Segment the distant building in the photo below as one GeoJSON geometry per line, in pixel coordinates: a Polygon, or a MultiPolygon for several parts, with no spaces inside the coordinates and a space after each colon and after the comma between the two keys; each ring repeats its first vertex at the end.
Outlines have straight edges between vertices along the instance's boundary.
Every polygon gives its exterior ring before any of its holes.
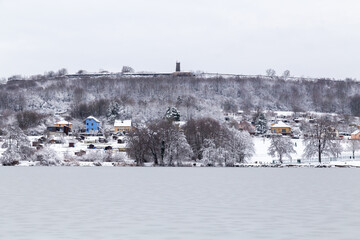
{"type": "Polygon", "coordinates": [[[271,133],[276,133],[280,134],[287,135],[291,134],[291,127],[283,122],[282,121],[278,122],[278,123],[271,126],[271,133]]]}
{"type": "Polygon", "coordinates": [[[239,130],[244,131],[246,131],[250,133],[251,135],[255,135],[256,131],[256,127],[252,124],[250,122],[243,120],[245,121],[241,121],[238,126],[239,130]]]}
{"type": "Polygon", "coordinates": [[[115,134],[117,132],[127,132],[131,131],[132,127],[132,120],[115,120],[114,127],[115,134]]]}
{"type": "Polygon", "coordinates": [[[70,128],[72,128],[72,123],[67,121],[60,121],[54,124],[55,127],[62,127],[66,126],[70,128]]]}
{"type": "Polygon", "coordinates": [[[98,133],[100,130],[100,124],[101,124],[99,120],[92,116],[88,116],[90,117],[86,118],[85,122],[86,128],[86,133],[98,133]]]}
{"type": "Polygon", "coordinates": [[[71,128],[67,127],[68,126],[64,126],[62,127],[47,127],[47,131],[49,136],[57,135],[61,136],[59,135],[69,135],[70,131],[71,133],[71,128]]]}
{"type": "Polygon", "coordinates": [[[360,130],[358,130],[354,131],[351,135],[351,139],[354,140],[360,140],[360,130]]]}
{"type": "Polygon", "coordinates": [[[176,62],[176,72],[181,72],[180,62],[176,62]]]}
{"type": "Polygon", "coordinates": [[[190,77],[195,76],[194,73],[190,72],[182,72],[181,69],[180,62],[176,62],[176,67],[175,71],[172,75],[176,77],[190,77]]]}

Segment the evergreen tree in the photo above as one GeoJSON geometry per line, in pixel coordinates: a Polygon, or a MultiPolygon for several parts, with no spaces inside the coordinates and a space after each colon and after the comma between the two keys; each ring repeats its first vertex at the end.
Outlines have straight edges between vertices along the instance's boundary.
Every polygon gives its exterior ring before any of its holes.
{"type": "Polygon", "coordinates": [[[110,122],[114,122],[116,118],[117,119],[118,118],[120,110],[120,106],[118,102],[115,101],[110,103],[106,113],[106,116],[110,122]]]}
{"type": "Polygon", "coordinates": [[[263,113],[259,113],[255,120],[255,123],[256,131],[258,134],[262,134],[266,133],[267,129],[267,120],[264,114],[263,113]]]}
{"type": "Polygon", "coordinates": [[[180,121],[180,112],[174,107],[169,107],[166,112],[165,117],[167,120],[174,121],[180,121]]]}

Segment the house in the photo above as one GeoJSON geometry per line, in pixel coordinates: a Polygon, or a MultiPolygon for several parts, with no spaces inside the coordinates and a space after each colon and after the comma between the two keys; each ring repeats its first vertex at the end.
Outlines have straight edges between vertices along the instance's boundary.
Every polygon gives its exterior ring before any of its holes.
{"type": "Polygon", "coordinates": [[[98,133],[100,130],[100,121],[94,117],[92,116],[88,116],[90,117],[86,118],[85,122],[86,128],[86,133],[98,133]]]}
{"type": "Polygon", "coordinates": [[[132,120],[115,120],[114,127],[114,129],[115,133],[120,132],[127,132],[131,131],[132,127],[132,120]]]}
{"type": "Polygon", "coordinates": [[[60,121],[54,124],[55,127],[62,127],[66,126],[70,128],[72,128],[72,123],[67,121],[60,121]]]}
{"type": "Polygon", "coordinates": [[[49,136],[56,135],[69,135],[70,131],[71,133],[71,128],[67,127],[68,126],[64,126],[62,127],[47,127],[47,131],[49,136]]]}
{"type": "Polygon", "coordinates": [[[251,135],[255,135],[256,131],[256,127],[252,124],[250,122],[243,120],[245,121],[241,121],[238,126],[239,130],[244,131],[246,131],[250,133],[251,135]]]}
{"type": "Polygon", "coordinates": [[[351,135],[351,139],[354,140],[360,140],[360,130],[358,130],[354,131],[351,135]]]}
{"type": "Polygon", "coordinates": [[[283,122],[281,121],[276,124],[273,124],[271,127],[271,133],[277,133],[285,135],[291,134],[291,127],[283,122]]]}
{"type": "Polygon", "coordinates": [[[49,139],[49,143],[54,144],[59,144],[63,143],[63,138],[60,136],[55,136],[57,135],[53,136],[49,139]]]}

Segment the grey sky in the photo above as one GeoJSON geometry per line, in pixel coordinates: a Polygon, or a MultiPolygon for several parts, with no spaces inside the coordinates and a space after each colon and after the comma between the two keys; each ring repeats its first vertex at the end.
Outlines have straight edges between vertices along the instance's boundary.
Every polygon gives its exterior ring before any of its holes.
{"type": "Polygon", "coordinates": [[[66,67],[71,73],[81,69],[92,71],[103,69],[116,72],[121,71],[122,65],[128,65],[139,71],[152,71],[169,72],[174,70],[176,60],[181,61],[183,70],[200,70],[211,72],[250,74],[264,74],[266,68],[274,68],[279,74],[288,68],[294,76],[303,76],[343,78],[348,77],[360,79],[360,1],[356,0],[226,0],[220,1],[206,0],[184,0],[180,1],[162,0],[61,0],[0,0],[0,77],[8,77],[15,74],[30,75],[66,67]]]}

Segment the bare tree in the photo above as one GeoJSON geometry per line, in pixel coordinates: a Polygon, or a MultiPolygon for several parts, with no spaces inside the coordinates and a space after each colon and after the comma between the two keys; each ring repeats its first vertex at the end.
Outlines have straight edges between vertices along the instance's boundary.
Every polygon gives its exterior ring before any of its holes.
{"type": "Polygon", "coordinates": [[[35,111],[24,111],[22,112],[18,112],[16,115],[16,117],[18,124],[19,127],[24,130],[28,128],[34,127],[38,126],[45,117],[45,115],[43,114],[38,113],[35,111]]]}
{"type": "Polygon", "coordinates": [[[186,138],[192,149],[196,158],[200,160],[202,157],[202,151],[204,143],[206,139],[214,140],[216,146],[220,146],[220,138],[223,134],[222,128],[219,122],[214,119],[210,118],[202,118],[198,119],[192,119],[188,121],[184,127],[184,131],[186,138]]]}
{"type": "Polygon", "coordinates": [[[352,139],[348,141],[348,149],[352,152],[352,156],[354,160],[355,158],[355,152],[359,150],[360,150],[360,140],[354,139],[352,139]]]}
{"type": "Polygon", "coordinates": [[[287,80],[290,76],[290,71],[289,70],[285,70],[282,76],[284,80],[287,80]]]}
{"type": "Polygon", "coordinates": [[[273,69],[267,69],[266,71],[266,75],[269,77],[274,77],[276,75],[276,71],[273,69]]]}
{"type": "Polygon", "coordinates": [[[280,163],[283,163],[283,159],[284,157],[288,157],[290,160],[292,159],[291,154],[296,152],[294,149],[293,143],[291,142],[290,138],[279,135],[280,136],[273,136],[271,139],[271,141],[270,146],[268,150],[268,154],[273,157],[278,157],[280,163]]]}
{"type": "Polygon", "coordinates": [[[68,72],[66,68],[61,68],[63,69],[59,69],[57,73],[58,76],[64,76],[68,74],[68,72]]]}
{"type": "Polygon", "coordinates": [[[227,99],[223,104],[223,108],[225,112],[234,113],[236,113],[238,111],[238,107],[234,100],[232,99],[227,99]]]}
{"type": "Polygon", "coordinates": [[[128,66],[123,66],[122,71],[122,73],[134,73],[135,71],[132,67],[128,66]]]}
{"type": "Polygon", "coordinates": [[[138,165],[142,165],[148,159],[152,159],[154,165],[166,166],[181,165],[183,160],[190,160],[192,156],[192,151],[190,146],[187,142],[184,134],[171,122],[164,120],[159,120],[153,122],[146,127],[137,128],[128,135],[128,154],[135,159],[138,165]]]}
{"type": "Polygon", "coordinates": [[[142,166],[146,161],[147,163],[147,151],[148,131],[146,128],[142,127],[137,127],[133,129],[135,130],[129,132],[127,138],[127,154],[132,158],[133,158],[138,166],[142,166]]]}
{"type": "Polygon", "coordinates": [[[320,117],[322,118],[316,119],[314,124],[310,124],[304,127],[305,139],[304,137],[305,148],[304,153],[304,157],[312,157],[317,155],[319,163],[322,163],[322,155],[332,155],[336,156],[336,154],[331,150],[334,145],[336,136],[336,132],[334,124],[331,120],[326,117],[320,117]]]}

